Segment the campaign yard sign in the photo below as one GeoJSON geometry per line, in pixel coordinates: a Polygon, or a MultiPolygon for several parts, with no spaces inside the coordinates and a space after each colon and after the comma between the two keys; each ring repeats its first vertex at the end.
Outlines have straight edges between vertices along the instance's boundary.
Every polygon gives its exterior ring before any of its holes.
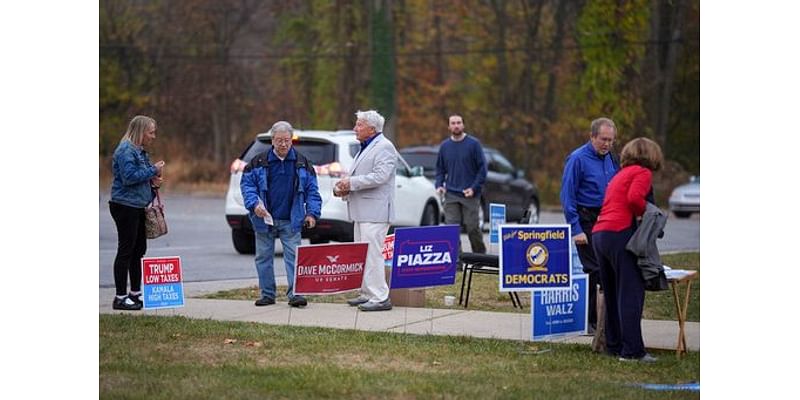
{"type": "Polygon", "coordinates": [[[571,335],[585,334],[587,330],[588,310],[587,304],[588,294],[588,274],[573,275],[571,288],[556,290],[536,290],[532,291],[531,309],[532,331],[532,340],[536,341],[571,335]]]}
{"type": "Polygon", "coordinates": [[[416,228],[399,228],[395,230],[394,256],[392,265],[391,282],[391,289],[428,287],[454,284],[455,280],[458,248],[460,240],[459,225],[444,225],[442,226],[428,226],[416,228]]]}
{"type": "Polygon", "coordinates": [[[298,295],[320,295],[333,294],[355,290],[361,287],[367,254],[368,244],[364,242],[356,243],[327,244],[298,246],[297,251],[294,287],[294,293],[298,295]]]}
{"type": "Polygon", "coordinates": [[[499,255],[500,264],[499,285],[499,290],[505,292],[537,289],[546,290],[568,289],[571,285],[571,258],[570,245],[571,239],[570,226],[566,224],[554,224],[552,225],[504,225],[500,226],[501,243],[499,255]]]}
{"type": "Polygon", "coordinates": [[[490,235],[490,245],[496,245],[500,242],[499,237],[499,226],[506,223],[506,206],[503,204],[490,203],[489,207],[490,235]]]}
{"type": "Polygon", "coordinates": [[[145,257],[141,259],[143,283],[143,309],[149,309],[172,308],[184,306],[184,295],[182,279],[182,270],[180,257],[145,257]]]}
{"type": "Polygon", "coordinates": [[[395,234],[390,234],[385,237],[383,246],[382,253],[384,260],[385,267],[391,267],[392,262],[393,258],[394,246],[395,234]]]}

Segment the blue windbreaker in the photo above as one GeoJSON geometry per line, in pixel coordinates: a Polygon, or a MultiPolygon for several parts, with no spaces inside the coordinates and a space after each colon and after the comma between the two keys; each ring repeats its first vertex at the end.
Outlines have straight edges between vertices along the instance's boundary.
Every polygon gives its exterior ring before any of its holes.
{"type": "MultiPolygon", "coordinates": [[[[293,187],[294,193],[290,215],[292,228],[295,233],[301,231],[303,222],[306,216],[310,215],[319,220],[321,213],[322,200],[319,193],[317,179],[310,162],[293,148],[289,152],[293,152],[296,158],[295,175],[293,187]]],[[[260,199],[266,206],[268,197],[268,154],[274,150],[270,147],[267,151],[255,157],[244,170],[240,185],[245,207],[249,212],[248,216],[255,231],[260,232],[268,232],[271,227],[266,224],[262,218],[255,215],[254,210],[260,199]]]]}

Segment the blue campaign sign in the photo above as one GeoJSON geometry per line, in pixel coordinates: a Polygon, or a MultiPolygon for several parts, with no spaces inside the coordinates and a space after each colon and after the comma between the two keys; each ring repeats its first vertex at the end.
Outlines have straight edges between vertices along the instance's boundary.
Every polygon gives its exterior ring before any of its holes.
{"type": "Polygon", "coordinates": [[[447,285],[452,285],[455,281],[458,247],[460,240],[459,225],[445,225],[443,226],[430,226],[415,228],[399,228],[395,230],[394,250],[391,277],[391,288],[414,288],[447,285]]]}
{"type": "Polygon", "coordinates": [[[587,305],[588,293],[588,275],[581,274],[573,277],[572,285],[569,289],[543,291],[539,290],[532,291],[531,309],[532,331],[532,340],[543,340],[562,336],[586,333],[587,329],[588,309],[587,305]]]}
{"type": "Polygon", "coordinates": [[[554,224],[552,225],[501,225],[500,230],[501,242],[499,256],[500,263],[499,286],[499,291],[514,291],[538,289],[562,289],[571,287],[571,272],[572,255],[570,249],[571,236],[570,231],[570,226],[565,224],[554,224]]]}
{"type": "Polygon", "coordinates": [[[490,244],[499,244],[499,226],[506,223],[506,206],[503,204],[490,203],[489,207],[490,237],[490,244]]]}
{"type": "Polygon", "coordinates": [[[184,304],[184,296],[182,283],[172,283],[174,284],[152,285],[143,285],[143,299],[146,309],[167,308],[182,307],[184,304]]]}
{"type": "Polygon", "coordinates": [[[573,241],[570,242],[572,257],[572,269],[573,275],[580,274],[584,273],[582,263],[580,259],[577,247],[573,241]]]}

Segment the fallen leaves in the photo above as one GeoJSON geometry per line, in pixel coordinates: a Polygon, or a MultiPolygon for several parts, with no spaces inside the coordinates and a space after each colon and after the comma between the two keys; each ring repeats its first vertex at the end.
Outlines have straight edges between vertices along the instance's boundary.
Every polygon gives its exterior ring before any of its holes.
{"type": "MultiPolygon", "coordinates": [[[[242,344],[246,347],[253,347],[257,348],[263,346],[263,342],[253,341],[246,341],[242,344]]],[[[226,338],[223,342],[225,344],[234,344],[239,343],[237,339],[226,338]]]]}

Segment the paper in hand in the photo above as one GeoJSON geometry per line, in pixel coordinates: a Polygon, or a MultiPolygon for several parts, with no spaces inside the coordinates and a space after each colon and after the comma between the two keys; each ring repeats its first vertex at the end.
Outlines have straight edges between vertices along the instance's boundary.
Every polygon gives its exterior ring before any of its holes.
{"type": "Polygon", "coordinates": [[[274,225],[273,216],[272,218],[271,214],[267,213],[267,215],[263,218],[265,223],[270,226],[272,226],[274,225]]]}

